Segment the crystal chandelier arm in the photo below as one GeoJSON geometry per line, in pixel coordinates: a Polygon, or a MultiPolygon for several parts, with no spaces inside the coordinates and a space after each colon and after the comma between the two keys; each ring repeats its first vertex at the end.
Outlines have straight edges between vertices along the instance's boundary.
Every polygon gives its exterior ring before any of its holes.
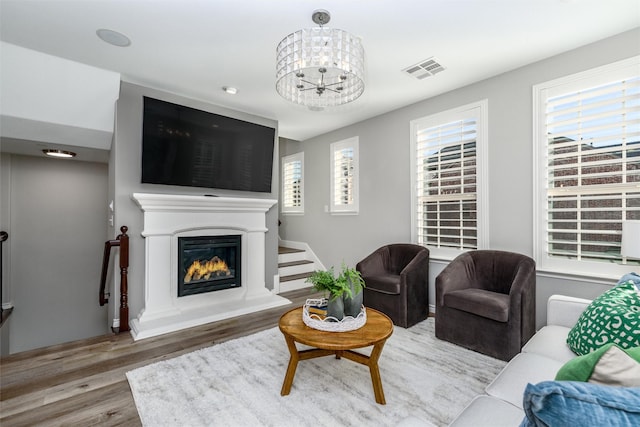
{"type": "Polygon", "coordinates": [[[300,79],[301,82],[308,84],[314,87],[318,86],[317,85],[317,83],[311,82],[307,80],[303,79],[300,79]]]}
{"type": "Polygon", "coordinates": [[[340,91],[327,87],[316,86],[312,86],[310,87],[305,88],[301,89],[298,89],[302,92],[312,90],[318,90],[318,88],[322,88],[323,92],[324,90],[328,90],[335,93],[340,93],[340,91]]]}
{"type": "Polygon", "coordinates": [[[326,86],[324,87],[329,88],[329,86],[332,86],[344,84],[344,81],[340,81],[338,82],[327,84],[324,85],[326,86]]]}

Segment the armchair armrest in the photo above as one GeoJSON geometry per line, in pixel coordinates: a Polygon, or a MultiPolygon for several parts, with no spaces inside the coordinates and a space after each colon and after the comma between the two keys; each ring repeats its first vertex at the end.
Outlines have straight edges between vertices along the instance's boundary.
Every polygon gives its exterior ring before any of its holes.
{"type": "Polygon", "coordinates": [[[511,308],[517,310],[516,312],[520,312],[519,306],[523,302],[523,298],[535,298],[535,280],[536,269],[534,261],[528,257],[522,259],[517,265],[516,275],[514,277],[509,290],[509,295],[511,308]]]}
{"type": "Polygon", "coordinates": [[[459,256],[448,264],[437,276],[435,285],[436,291],[436,306],[440,306],[444,305],[444,297],[446,293],[456,290],[468,288],[471,281],[475,280],[474,273],[473,261],[467,253],[459,256]]]}
{"type": "Polygon", "coordinates": [[[581,314],[591,302],[591,300],[567,296],[561,295],[552,295],[547,302],[547,325],[556,325],[571,328],[576,324],[581,314]]]}
{"type": "Polygon", "coordinates": [[[421,281],[428,284],[429,266],[429,259],[430,255],[428,249],[419,252],[412,260],[400,273],[401,281],[411,282],[416,281],[421,281]]]}

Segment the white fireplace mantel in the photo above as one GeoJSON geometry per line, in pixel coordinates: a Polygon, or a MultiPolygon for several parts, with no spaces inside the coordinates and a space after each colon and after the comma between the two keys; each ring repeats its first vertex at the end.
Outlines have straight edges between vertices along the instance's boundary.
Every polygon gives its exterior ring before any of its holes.
{"type": "Polygon", "coordinates": [[[131,321],[131,329],[134,340],[158,335],[240,315],[289,304],[288,300],[271,293],[265,286],[265,255],[266,213],[277,201],[268,199],[216,197],[160,194],[135,193],[131,196],[143,211],[144,223],[142,234],[145,238],[145,305],[137,317],[131,321]],[[178,237],[230,235],[241,235],[241,279],[241,287],[181,297],[177,297],[178,259],[178,237]]]}

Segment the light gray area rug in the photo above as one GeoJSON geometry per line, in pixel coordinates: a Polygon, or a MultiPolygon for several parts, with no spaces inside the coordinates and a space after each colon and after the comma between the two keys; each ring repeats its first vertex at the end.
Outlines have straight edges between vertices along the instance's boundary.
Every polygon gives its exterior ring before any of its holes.
{"type": "MultiPolygon", "coordinates": [[[[284,338],[278,328],[274,328],[130,371],[127,375],[141,420],[145,426],[299,426],[303,425],[350,426],[394,426],[410,415],[438,426],[447,424],[505,367],[505,362],[438,340],[434,334],[434,319],[430,318],[409,329],[396,328],[384,347],[379,363],[387,405],[379,405],[375,401],[368,367],[343,359],[338,360],[331,356],[299,362],[291,391],[288,396],[279,396],[289,358],[284,338]]],[[[361,351],[366,354],[370,352],[368,348],[361,351]]]]}

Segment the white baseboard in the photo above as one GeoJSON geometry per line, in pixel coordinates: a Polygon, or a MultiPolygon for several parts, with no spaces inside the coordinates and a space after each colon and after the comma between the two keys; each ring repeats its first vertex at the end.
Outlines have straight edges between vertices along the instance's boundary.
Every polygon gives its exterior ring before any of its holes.
{"type": "Polygon", "coordinates": [[[279,274],[275,274],[273,280],[273,287],[271,291],[272,294],[279,294],[280,292],[280,278],[279,274]]]}

